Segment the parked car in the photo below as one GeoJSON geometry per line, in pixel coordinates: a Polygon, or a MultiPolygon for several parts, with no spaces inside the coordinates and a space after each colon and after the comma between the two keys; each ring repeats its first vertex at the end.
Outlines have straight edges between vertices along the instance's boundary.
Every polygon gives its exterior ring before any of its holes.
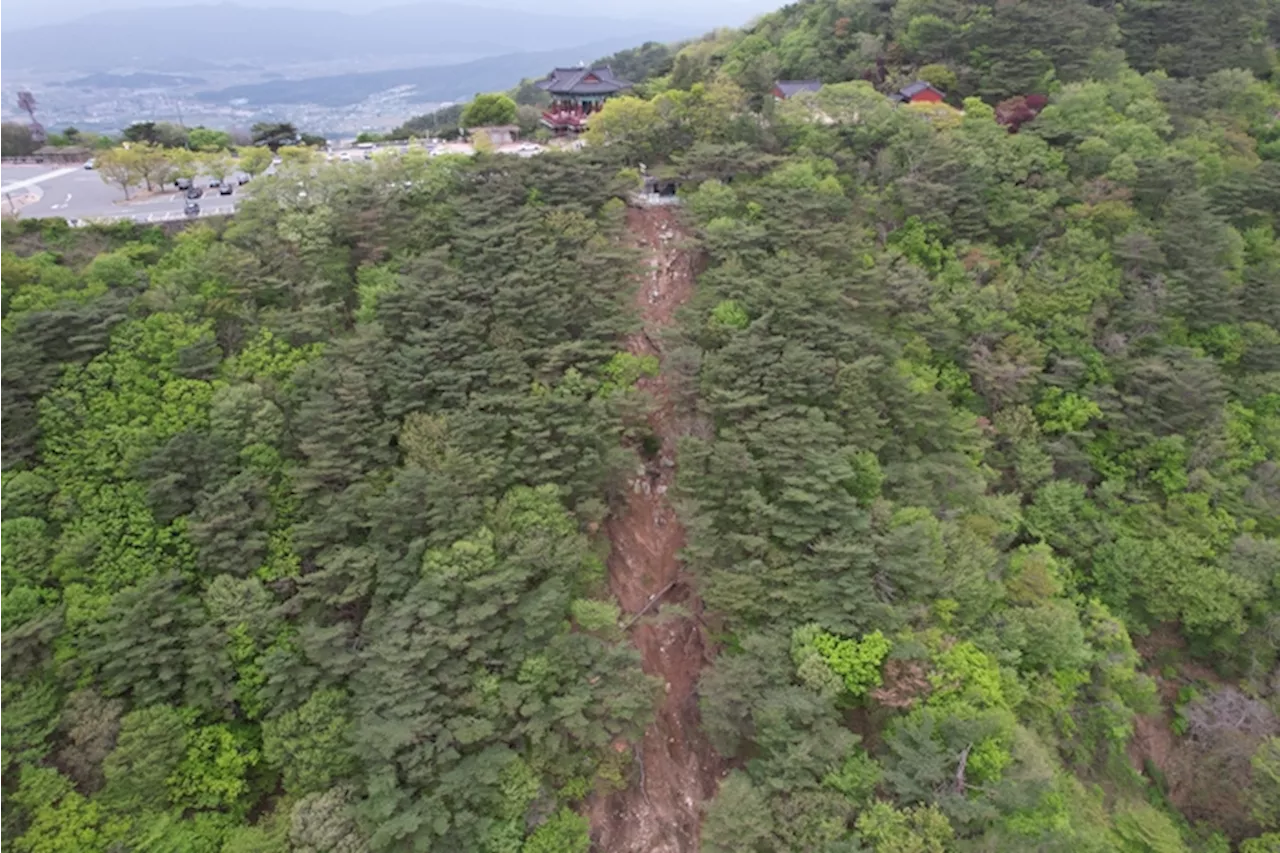
{"type": "Polygon", "coordinates": [[[197,199],[203,196],[203,191],[200,187],[190,186],[186,192],[186,199],[197,199]]]}
{"type": "Polygon", "coordinates": [[[231,182],[225,182],[219,188],[219,194],[225,196],[232,195],[234,186],[231,182]]]}
{"type": "Polygon", "coordinates": [[[237,180],[240,185],[244,185],[250,181],[250,177],[247,173],[239,175],[237,180]]]}
{"type": "Polygon", "coordinates": [[[184,206],[184,214],[189,217],[199,216],[200,208],[199,204],[193,201],[187,201],[184,206]]]}
{"type": "Polygon", "coordinates": [[[221,185],[221,181],[216,178],[212,178],[208,184],[209,188],[219,188],[221,185]]]}
{"type": "Polygon", "coordinates": [[[183,191],[191,189],[193,185],[192,179],[183,177],[175,179],[175,184],[178,190],[183,191]]]}

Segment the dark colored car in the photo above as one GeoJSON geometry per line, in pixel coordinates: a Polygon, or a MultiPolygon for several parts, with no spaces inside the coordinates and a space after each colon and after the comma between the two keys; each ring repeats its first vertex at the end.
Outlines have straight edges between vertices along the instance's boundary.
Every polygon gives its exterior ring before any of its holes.
{"type": "Polygon", "coordinates": [[[186,198],[191,199],[197,199],[203,196],[203,190],[198,187],[192,186],[187,189],[186,198]]]}
{"type": "Polygon", "coordinates": [[[188,178],[176,178],[175,183],[178,190],[188,190],[193,186],[192,179],[188,178]]]}
{"type": "Polygon", "coordinates": [[[208,186],[211,188],[219,188],[221,185],[221,180],[214,178],[209,181],[208,186]]]}
{"type": "Polygon", "coordinates": [[[184,214],[189,217],[199,216],[200,208],[199,204],[193,201],[187,201],[184,206],[184,214]]]}
{"type": "Polygon", "coordinates": [[[221,184],[219,188],[219,194],[224,196],[231,195],[233,192],[234,185],[229,182],[221,184]]]}

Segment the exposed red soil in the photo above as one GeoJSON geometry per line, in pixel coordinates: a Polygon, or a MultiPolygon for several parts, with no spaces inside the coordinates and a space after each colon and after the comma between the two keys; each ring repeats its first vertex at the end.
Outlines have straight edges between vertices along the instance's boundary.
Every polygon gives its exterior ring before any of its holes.
{"type": "Polygon", "coordinates": [[[1171,803],[1178,808],[1185,807],[1188,780],[1183,777],[1182,770],[1184,763],[1181,754],[1180,746],[1172,729],[1173,714],[1163,707],[1158,713],[1136,716],[1134,720],[1134,733],[1127,750],[1131,765],[1140,772],[1146,772],[1146,763],[1150,762],[1163,775],[1167,789],[1165,793],[1171,803]]]}
{"type": "Polygon", "coordinates": [[[1145,773],[1147,762],[1159,770],[1166,787],[1165,794],[1171,804],[1184,811],[1200,798],[1201,788],[1214,785],[1216,781],[1198,778],[1197,767],[1202,763],[1193,746],[1185,737],[1180,737],[1173,731],[1174,709],[1182,685],[1197,682],[1219,688],[1226,683],[1211,669],[1188,658],[1185,642],[1174,625],[1164,624],[1155,627],[1148,634],[1133,637],[1134,647],[1146,665],[1143,670],[1155,681],[1160,707],[1154,713],[1135,716],[1134,734],[1128,746],[1127,754],[1134,769],[1145,773]],[[1159,664],[1160,658],[1169,656],[1173,658],[1177,673],[1176,677],[1167,677],[1159,664]]]}
{"type": "MultiPolygon", "coordinates": [[[[678,555],[685,542],[685,531],[671,504],[670,494],[675,478],[676,442],[685,429],[678,421],[664,372],[641,380],[639,384],[655,401],[647,420],[661,448],[629,478],[625,500],[615,508],[605,526],[612,545],[608,566],[611,589],[629,619],[644,611],[629,632],[641,656],[644,671],[664,680],[665,696],[655,718],[636,749],[630,786],[621,792],[593,798],[589,808],[594,849],[603,853],[694,853],[697,849],[702,805],[713,795],[724,764],[700,731],[696,689],[700,672],[709,654],[700,619],[702,604],[685,575],[678,555]],[[684,613],[662,614],[662,606],[679,603],[684,613]]],[[[628,227],[634,241],[644,252],[647,271],[636,297],[644,328],[627,339],[628,350],[637,355],[658,355],[661,364],[660,332],[674,321],[675,312],[691,295],[695,277],[692,253],[685,249],[677,212],[667,208],[628,210],[628,227]]]]}

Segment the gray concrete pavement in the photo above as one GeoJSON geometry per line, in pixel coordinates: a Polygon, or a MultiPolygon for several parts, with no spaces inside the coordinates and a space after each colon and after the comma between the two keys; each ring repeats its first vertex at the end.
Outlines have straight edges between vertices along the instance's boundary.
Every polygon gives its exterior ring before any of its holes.
{"type": "MultiPolygon", "coordinates": [[[[79,165],[73,166],[23,164],[0,166],[0,202],[5,192],[38,194],[38,199],[15,203],[19,218],[62,217],[75,224],[126,219],[142,222],[162,222],[187,218],[184,212],[185,197],[169,183],[163,192],[141,195],[135,190],[127,201],[120,186],[107,183],[99,172],[79,165]]],[[[237,184],[233,195],[223,196],[207,188],[209,178],[201,177],[195,182],[206,191],[198,202],[201,216],[215,216],[233,213],[245,188],[237,184]]],[[[371,159],[408,150],[406,146],[387,145],[372,149],[358,149],[326,153],[326,160],[337,164],[345,154],[352,163],[366,163],[365,153],[371,153],[371,159]]],[[[544,146],[529,142],[517,142],[500,146],[494,150],[523,157],[532,156],[546,150],[544,146]]],[[[430,144],[425,148],[433,156],[446,153],[472,153],[474,149],[467,143],[430,144]]],[[[275,168],[272,164],[265,173],[270,175],[275,168]]]]}
{"type": "Polygon", "coordinates": [[[65,167],[54,164],[17,164],[5,163],[0,168],[0,188],[7,188],[8,185],[50,173],[55,171],[59,171],[65,167]]]}
{"type": "Polygon", "coordinates": [[[42,165],[29,166],[25,165],[4,167],[4,174],[0,181],[0,193],[8,193],[28,188],[64,175],[72,174],[77,171],[83,171],[83,165],[76,165],[60,168],[42,165]]]}
{"type": "MultiPolygon", "coordinates": [[[[128,201],[119,186],[106,183],[99,172],[81,167],[58,169],[36,166],[5,166],[0,172],[0,192],[15,188],[36,188],[42,193],[40,198],[23,206],[18,213],[19,218],[62,217],[76,224],[91,222],[130,219],[140,222],[161,222],[187,218],[184,212],[185,196],[170,184],[162,192],[140,196],[132,189],[128,201]]],[[[234,211],[244,187],[237,186],[232,196],[222,196],[215,190],[205,189],[205,196],[196,200],[200,207],[200,216],[227,215],[234,211]]],[[[198,181],[202,187],[207,186],[208,178],[198,181]]]]}

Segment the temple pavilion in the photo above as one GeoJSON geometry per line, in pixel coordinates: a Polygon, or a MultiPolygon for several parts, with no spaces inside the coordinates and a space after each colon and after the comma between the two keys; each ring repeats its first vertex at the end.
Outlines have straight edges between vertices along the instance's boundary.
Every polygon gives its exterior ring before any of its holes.
{"type": "Polygon", "coordinates": [[[552,103],[542,115],[542,124],[558,134],[577,133],[585,130],[590,115],[598,111],[607,99],[630,88],[632,83],[615,76],[609,65],[598,65],[590,67],[555,68],[548,77],[538,81],[535,85],[551,94],[552,103]]]}

